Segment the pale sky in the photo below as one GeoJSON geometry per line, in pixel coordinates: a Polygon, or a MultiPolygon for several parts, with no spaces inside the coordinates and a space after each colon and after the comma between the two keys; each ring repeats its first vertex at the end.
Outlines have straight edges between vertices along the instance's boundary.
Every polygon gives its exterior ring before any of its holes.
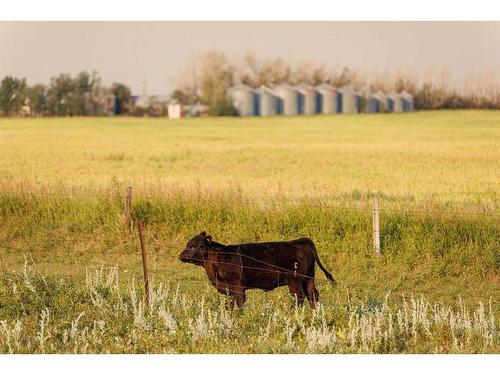
{"type": "Polygon", "coordinates": [[[122,82],[130,86],[134,94],[142,93],[144,81],[147,94],[168,94],[172,90],[175,77],[183,71],[184,65],[191,54],[208,49],[215,49],[225,52],[231,58],[241,57],[248,50],[263,58],[281,57],[294,64],[304,59],[323,64],[328,68],[349,67],[366,71],[410,72],[422,76],[430,71],[447,70],[458,86],[468,76],[500,68],[500,22],[215,22],[116,22],[0,22],[0,79],[7,75],[27,78],[29,84],[49,82],[49,78],[63,72],[74,74],[82,70],[97,70],[105,83],[122,82]]]}

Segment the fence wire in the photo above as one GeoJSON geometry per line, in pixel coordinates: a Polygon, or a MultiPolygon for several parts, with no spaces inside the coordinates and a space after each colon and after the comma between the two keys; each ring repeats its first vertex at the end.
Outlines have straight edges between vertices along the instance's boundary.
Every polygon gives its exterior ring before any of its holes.
{"type": "MultiPolygon", "coordinates": [[[[202,197],[194,197],[194,202],[201,205],[205,203],[216,203],[236,207],[246,206],[276,208],[302,208],[355,211],[371,215],[372,209],[371,205],[352,205],[324,203],[323,202],[313,203],[279,200],[260,200],[202,197]]],[[[239,256],[240,264],[229,262],[219,261],[218,264],[241,268],[241,272],[246,269],[276,273],[285,277],[293,276],[311,280],[310,276],[299,274],[292,270],[269,263],[264,262],[248,255],[222,251],[221,255],[239,256]],[[252,266],[246,266],[241,263],[242,258],[257,264],[252,266]]],[[[99,260],[95,261],[72,257],[68,253],[68,257],[60,258],[50,257],[50,262],[36,263],[57,266],[80,266],[98,268],[106,267],[115,268],[127,272],[143,273],[142,264],[132,265],[126,265],[99,260]]],[[[406,215],[428,215],[432,214],[441,215],[447,215],[455,217],[489,217],[500,220],[500,212],[481,212],[428,209],[410,209],[390,207],[381,207],[380,213],[382,217],[387,214],[400,213],[406,215]]],[[[77,189],[65,192],[57,192],[42,190],[34,192],[20,193],[31,198],[37,198],[45,196],[56,197],[64,199],[80,198],[110,199],[124,201],[124,195],[115,190],[90,192],[77,189]]],[[[166,249],[179,252],[184,248],[180,245],[160,241],[152,235],[146,239],[153,242],[157,248],[166,249]]],[[[122,249],[126,247],[134,247],[138,249],[137,259],[140,263],[139,239],[135,240],[123,240],[107,250],[122,249]]],[[[133,201],[147,202],[154,203],[163,200],[160,194],[134,194],[133,201]]],[[[177,276],[174,280],[180,283],[189,283],[209,285],[209,280],[205,278],[201,279],[177,276]]],[[[170,262],[179,262],[178,256],[166,253],[152,253],[155,264],[160,259],[170,262]]],[[[148,271],[155,275],[172,273],[172,268],[155,266],[148,267],[148,271]]],[[[25,249],[0,242],[0,248],[8,251],[23,252],[25,249]]],[[[347,283],[335,276],[336,281],[344,288],[348,289],[359,290],[359,286],[347,283]]],[[[228,291],[232,293],[240,292],[241,285],[224,283],[228,291]]],[[[328,279],[314,278],[316,284],[330,283],[328,279]]],[[[8,269],[2,256],[0,260],[4,273],[8,269]]],[[[82,241],[94,239],[92,234],[82,239],[82,241]]],[[[116,254],[121,256],[128,255],[121,252],[116,254]]],[[[4,195],[9,192],[1,191],[4,195]]],[[[106,255],[112,253],[107,251],[106,255]]]]}
{"type": "MultiPolygon", "coordinates": [[[[315,203],[290,200],[284,200],[280,197],[272,200],[266,199],[242,199],[211,197],[200,197],[194,196],[193,201],[200,204],[207,203],[215,203],[237,207],[242,206],[285,208],[310,208],[346,210],[364,212],[369,214],[372,207],[369,200],[378,196],[374,193],[373,196],[367,198],[364,204],[356,205],[348,205],[341,203],[315,202],[315,203]]],[[[3,194],[18,194],[34,198],[45,196],[65,198],[88,198],[122,200],[125,198],[123,194],[115,190],[98,190],[90,192],[82,190],[69,191],[63,192],[41,190],[32,192],[24,192],[0,191],[3,194]]],[[[388,213],[418,214],[423,215],[434,214],[449,215],[458,217],[463,216],[480,216],[491,217],[500,219],[500,212],[492,212],[457,210],[448,210],[432,208],[428,209],[412,209],[388,206],[386,207],[381,207],[381,213],[390,212],[388,213]]],[[[169,202],[159,194],[136,193],[133,194],[133,200],[152,203],[160,201],[169,202]]],[[[383,202],[384,197],[378,197],[383,202]]]]}

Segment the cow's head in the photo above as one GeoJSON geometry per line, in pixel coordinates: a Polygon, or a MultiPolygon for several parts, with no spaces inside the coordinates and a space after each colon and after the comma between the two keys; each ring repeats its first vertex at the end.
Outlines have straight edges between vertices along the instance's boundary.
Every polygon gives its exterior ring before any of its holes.
{"type": "Polygon", "coordinates": [[[203,231],[198,235],[189,240],[184,251],[180,254],[179,259],[183,262],[192,263],[196,265],[202,266],[204,263],[207,257],[208,246],[212,240],[212,236],[208,235],[203,231]]]}

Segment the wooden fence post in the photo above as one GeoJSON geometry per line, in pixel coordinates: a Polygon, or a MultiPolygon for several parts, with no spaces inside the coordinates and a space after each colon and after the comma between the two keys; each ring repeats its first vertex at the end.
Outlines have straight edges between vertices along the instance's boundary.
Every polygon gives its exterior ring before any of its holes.
{"type": "Polygon", "coordinates": [[[125,202],[124,211],[124,221],[126,229],[130,232],[132,227],[131,209],[132,195],[132,187],[128,186],[126,190],[125,202]]]}
{"type": "Polygon", "coordinates": [[[142,224],[140,220],[137,220],[137,224],[139,235],[141,249],[143,268],[144,283],[145,289],[145,300],[146,304],[149,304],[149,279],[148,275],[147,256],[144,240],[142,228],[142,224]]]}
{"type": "Polygon", "coordinates": [[[373,221],[373,243],[374,249],[377,255],[381,254],[380,253],[380,233],[379,212],[379,200],[378,196],[377,196],[373,198],[373,215],[372,213],[373,221]]]}

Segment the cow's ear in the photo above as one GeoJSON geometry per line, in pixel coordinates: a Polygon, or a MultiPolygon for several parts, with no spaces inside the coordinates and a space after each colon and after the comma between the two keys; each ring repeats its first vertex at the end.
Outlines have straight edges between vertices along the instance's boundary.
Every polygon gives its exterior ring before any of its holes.
{"type": "Polygon", "coordinates": [[[206,237],[206,232],[204,231],[199,234],[203,237],[206,237]]]}
{"type": "Polygon", "coordinates": [[[209,235],[207,236],[206,237],[206,242],[209,243],[212,241],[212,237],[213,236],[209,235]]]}

